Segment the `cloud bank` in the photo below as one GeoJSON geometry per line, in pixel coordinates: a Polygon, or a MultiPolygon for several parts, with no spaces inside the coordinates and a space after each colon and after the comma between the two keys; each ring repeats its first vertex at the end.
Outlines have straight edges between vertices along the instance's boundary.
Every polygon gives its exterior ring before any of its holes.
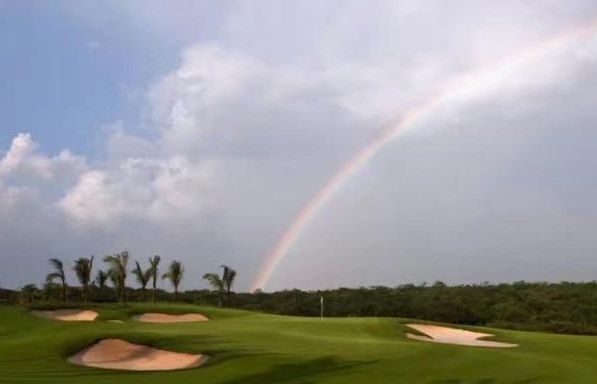
{"type": "MultiPolygon", "coordinates": [[[[177,26],[176,6],[159,29],[152,28],[154,2],[142,13],[131,12],[134,2],[121,9],[117,2],[111,6],[124,17],[147,22],[147,34],[158,33],[164,42],[185,40],[177,67],[159,77],[144,90],[148,133],[115,121],[105,142],[101,161],[65,150],[55,155],[45,154],[41,144],[25,132],[6,144],[0,165],[0,255],[1,285],[15,286],[43,278],[49,256],[69,260],[92,253],[101,255],[127,248],[141,261],[155,253],[188,264],[185,288],[201,286],[200,276],[226,262],[239,270],[239,289],[247,289],[269,249],[293,217],[334,172],[359,149],[400,118],[403,111],[430,96],[441,82],[584,21],[597,10],[589,1],[564,6],[549,1],[528,6],[509,1],[489,6],[468,2],[447,5],[442,2],[373,2],[365,9],[361,2],[288,4],[237,2],[220,11],[217,35],[193,42],[193,23],[177,26]]],[[[592,37],[485,79],[475,79],[480,88],[470,87],[430,118],[413,134],[382,152],[311,225],[273,277],[270,288],[298,287],[307,288],[446,280],[450,282],[525,279],[591,279],[597,207],[591,197],[597,185],[593,170],[596,162],[593,136],[597,49],[592,37]]],[[[84,9],[74,15],[89,21],[84,9]]]]}

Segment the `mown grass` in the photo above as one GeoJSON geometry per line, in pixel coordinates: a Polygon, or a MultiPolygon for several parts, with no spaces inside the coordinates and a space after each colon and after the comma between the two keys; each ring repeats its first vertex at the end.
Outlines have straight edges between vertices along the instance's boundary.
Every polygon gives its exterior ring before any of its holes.
{"type": "Polygon", "coordinates": [[[244,384],[287,383],[432,383],[441,384],[546,383],[597,383],[597,338],[589,336],[571,336],[487,329],[481,331],[496,334],[497,340],[521,344],[517,349],[487,349],[426,343],[405,339],[404,334],[408,331],[400,319],[380,318],[336,318],[324,319],[277,316],[243,311],[185,305],[133,305],[125,307],[114,305],[90,306],[101,314],[96,322],[62,322],[36,318],[23,308],[0,305],[0,383],[129,383],[189,384],[194,383],[244,384]],[[211,358],[202,368],[168,372],[124,372],[81,367],[67,363],[66,358],[76,351],[94,341],[105,337],[117,337],[174,351],[209,354],[211,358]],[[145,312],[159,312],[174,313],[197,312],[207,315],[211,321],[198,323],[160,324],[139,323],[130,320],[130,316],[145,312]],[[126,323],[111,323],[112,318],[126,323]]]}

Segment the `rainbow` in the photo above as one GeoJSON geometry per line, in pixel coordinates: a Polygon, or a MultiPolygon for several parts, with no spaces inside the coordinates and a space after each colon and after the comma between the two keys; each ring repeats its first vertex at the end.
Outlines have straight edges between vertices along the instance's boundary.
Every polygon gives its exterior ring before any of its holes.
{"type": "Polygon", "coordinates": [[[276,268],[300,236],[304,229],[349,180],[369,163],[388,144],[412,130],[441,106],[462,102],[500,87],[502,82],[522,68],[532,60],[573,43],[592,37],[597,31],[597,19],[592,19],[529,46],[524,47],[502,58],[479,65],[472,71],[455,77],[439,85],[430,97],[406,111],[400,121],[362,149],[346,163],[341,168],[307,204],[294,219],[270,252],[265,256],[265,261],[252,285],[251,290],[263,289],[276,268]]]}

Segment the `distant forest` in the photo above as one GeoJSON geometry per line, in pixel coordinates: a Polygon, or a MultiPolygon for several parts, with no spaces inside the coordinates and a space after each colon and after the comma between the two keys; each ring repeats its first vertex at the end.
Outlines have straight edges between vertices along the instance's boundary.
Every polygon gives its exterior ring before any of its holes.
{"type": "MultiPolygon", "coordinates": [[[[221,291],[199,290],[179,292],[176,301],[203,305],[224,306],[270,313],[301,316],[320,316],[320,298],[324,297],[324,317],[372,316],[409,318],[458,324],[480,325],[514,329],[563,333],[597,335],[597,282],[577,283],[568,282],[554,283],[537,283],[519,282],[508,284],[492,284],[448,286],[441,282],[437,282],[432,285],[404,285],[392,288],[381,286],[314,291],[288,290],[274,292],[234,293],[229,297],[223,297],[221,291]]],[[[0,289],[0,302],[53,305],[72,305],[81,301],[77,287],[69,287],[67,304],[61,304],[59,288],[39,290],[35,285],[29,285],[18,291],[0,289]]],[[[91,298],[93,302],[117,302],[114,289],[91,287],[91,298]]],[[[132,302],[143,301],[143,292],[127,287],[128,300],[132,302]]],[[[156,294],[158,301],[174,301],[174,295],[159,289],[156,294]]]]}

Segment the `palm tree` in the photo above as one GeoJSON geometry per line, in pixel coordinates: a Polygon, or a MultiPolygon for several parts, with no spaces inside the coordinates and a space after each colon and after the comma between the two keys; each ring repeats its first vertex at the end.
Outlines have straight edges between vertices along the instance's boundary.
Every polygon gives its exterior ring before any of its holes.
{"type": "Polygon", "coordinates": [[[225,290],[225,285],[223,281],[218,274],[214,273],[207,273],[203,275],[203,279],[207,280],[207,281],[213,288],[213,289],[217,291],[219,296],[219,306],[221,307],[223,303],[222,297],[225,290]]]}
{"type": "Polygon", "coordinates": [[[96,276],[95,281],[97,285],[100,289],[102,289],[106,287],[106,283],[109,277],[109,272],[103,271],[104,270],[99,270],[96,276]]]}
{"type": "Polygon", "coordinates": [[[163,274],[162,279],[169,279],[174,287],[174,300],[176,300],[178,292],[178,287],[181,281],[184,274],[184,269],[182,266],[181,262],[177,261],[172,261],[167,272],[163,274]]]}
{"type": "Polygon", "coordinates": [[[87,303],[89,282],[90,282],[94,256],[88,258],[80,258],[75,261],[75,265],[73,268],[80,283],[82,287],[82,298],[84,303],[87,303]]]}
{"type": "Polygon", "coordinates": [[[226,291],[227,302],[227,306],[230,306],[231,289],[232,289],[237,272],[229,267],[225,265],[222,265],[221,268],[223,268],[222,282],[226,291]]]}
{"type": "Polygon", "coordinates": [[[62,288],[62,300],[64,304],[66,301],[66,292],[67,288],[64,270],[64,266],[62,261],[56,258],[52,258],[48,260],[53,267],[55,271],[51,273],[46,276],[46,282],[51,283],[56,279],[60,280],[62,288]]]}
{"type": "Polygon", "coordinates": [[[158,266],[160,262],[161,259],[159,255],[156,255],[151,258],[149,258],[150,266],[150,274],[153,281],[152,300],[153,303],[155,303],[156,293],[156,289],[158,273],[158,266]]]}
{"type": "Polygon", "coordinates": [[[110,277],[115,284],[118,291],[118,295],[121,302],[126,302],[125,288],[127,273],[127,267],[128,263],[129,255],[128,251],[124,251],[120,253],[113,255],[109,255],[104,258],[105,262],[109,263],[110,267],[110,277]]]}
{"type": "Polygon", "coordinates": [[[151,277],[152,269],[150,268],[144,272],[141,268],[140,264],[136,260],[135,264],[136,264],[135,270],[134,268],[132,272],[141,286],[142,287],[143,301],[147,301],[146,291],[146,287],[151,277]]]}

